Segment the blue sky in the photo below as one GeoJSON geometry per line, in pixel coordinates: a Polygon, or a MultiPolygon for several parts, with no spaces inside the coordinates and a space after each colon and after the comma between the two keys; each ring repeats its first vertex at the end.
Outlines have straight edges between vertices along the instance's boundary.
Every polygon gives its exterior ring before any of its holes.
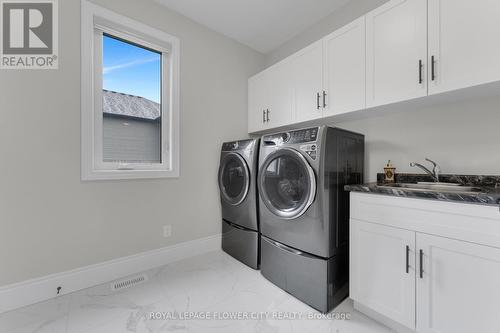
{"type": "Polygon", "coordinates": [[[161,55],[157,53],[126,43],[108,36],[103,36],[103,88],[109,90],[143,97],[159,103],[161,94],[161,55]]]}

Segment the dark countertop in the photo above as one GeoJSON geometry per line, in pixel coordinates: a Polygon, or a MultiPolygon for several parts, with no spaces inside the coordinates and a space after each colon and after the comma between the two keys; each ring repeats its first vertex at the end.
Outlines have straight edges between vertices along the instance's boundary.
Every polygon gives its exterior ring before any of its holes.
{"type": "MultiPolygon", "coordinates": [[[[457,175],[442,175],[440,181],[447,182],[459,183],[476,187],[480,191],[474,192],[454,192],[438,190],[424,190],[414,191],[404,188],[397,187],[391,188],[386,187],[391,184],[383,183],[383,174],[378,174],[378,182],[369,183],[357,185],[346,185],[344,190],[348,191],[378,194],[392,196],[414,198],[443,201],[468,203],[486,205],[500,205],[500,176],[479,176],[457,175]]],[[[433,181],[428,176],[417,174],[398,174],[396,177],[396,183],[415,183],[418,181],[433,181]]]]}

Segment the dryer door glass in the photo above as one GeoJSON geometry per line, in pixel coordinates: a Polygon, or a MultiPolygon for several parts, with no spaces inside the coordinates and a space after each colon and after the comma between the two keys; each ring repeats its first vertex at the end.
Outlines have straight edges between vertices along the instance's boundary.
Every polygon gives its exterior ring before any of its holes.
{"type": "Polygon", "coordinates": [[[245,198],[248,192],[250,180],[248,167],[244,159],[239,155],[235,153],[230,153],[222,159],[219,174],[219,186],[223,200],[232,205],[239,205],[245,198]]]}
{"type": "Polygon", "coordinates": [[[270,155],[262,165],[259,180],[259,188],[262,199],[269,210],[276,215],[286,219],[291,219],[301,216],[311,204],[314,199],[316,188],[314,173],[312,169],[302,154],[295,150],[287,148],[283,148],[270,155]]]}

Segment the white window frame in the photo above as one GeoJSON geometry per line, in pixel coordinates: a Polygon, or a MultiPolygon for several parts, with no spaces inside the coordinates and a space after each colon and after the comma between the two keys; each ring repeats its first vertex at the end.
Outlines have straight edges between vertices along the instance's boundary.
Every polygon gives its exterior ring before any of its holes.
{"type": "Polygon", "coordinates": [[[94,4],[86,0],[82,0],[81,63],[81,170],[82,180],[101,180],[179,177],[179,136],[179,70],[180,66],[179,61],[180,43],[178,38],[94,4]],[[162,61],[161,106],[162,110],[161,117],[161,163],[133,163],[103,162],[103,139],[102,90],[102,34],[105,33],[160,52],[162,61]]]}

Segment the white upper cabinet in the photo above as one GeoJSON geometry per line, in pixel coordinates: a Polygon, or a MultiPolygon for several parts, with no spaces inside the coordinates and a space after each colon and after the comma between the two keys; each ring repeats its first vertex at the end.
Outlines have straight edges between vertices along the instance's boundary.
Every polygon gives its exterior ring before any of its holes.
{"type": "Polygon", "coordinates": [[[500,80],[500,0],[478,0],[474,1],[464,0],[428,0],[429,8],[429,65],[434,58],[434,79],[432,75],[432,66],[429,66],[429,94],[434,94],[442,92],[500,80]]]}
{"type": "Polygon", "coordinates": [[[323,45],[321,40],[310,45],[292,56],[291,60],[293,76],[295,111],[295,116],[294,121],[299,122],[323,117],[323,59],[323,45]]]}
{"type": "MultiPolygon", "coordinates": [[[[500,249],[426,234],[417,233],[417,248],[419,253],[422,249],[422,276],[418,271],[417,276],[417,332],[422,333],[468,333],[472,332],[495,333],[500,332],[500,289],[498,285],[500,278],[500,249]]],[[[419,268],[420,272],[420,254],[418,254],[419,268]]]]}
{"type": "Polygon", "coordinates": [[[367,106],[371,107],[419,97],[427,95],[427,79],[425,75],[427,59],[427,0],[392,0],[366,15],[367,79],[367,106]]]}
{"type": "Polygon", "coordinates": [[[390,0],[378,8],[292,55],[249,80],[249,132],[258,132],[278,127],[325,117],[333,117],[355,111],[413,99],[500,80],[500,0],[390,0]]]}
{"type": "Polygon", "coordinates": [[[256,132],[289,124],[292,120],[293,110],[293,85],[291,80],[292,72],[289,61],[282,61],[249,79],[248,84],[248,133],[256,132]]]}
{"type": "Polygon", "coordinates": [[[334,32],[323,39],[323,48],[324,88],[326,96],[324,108],[324,116],[330,116],[363,109],[366,107],[365,100],[365,63],[366,59],[365,46],[365,18],[363,17],[334,32]]]}
{"type": "Polygon", "coordinates": [[[269,127],[277,127],[291,124],[294,110],[294,91],[292,81],[292,73],[291,62],[287,59],[270,68],[269,79],[270,77],[270,83],[268,87],[270,95],[269,104],[269,113],[267,118],[269,127]]]}
{"type": "Polygon", "coordinates": [[[350,246],[350,298],[408,327],[415,327],[415,233],[411,231],[364,222],[351,219],[350,246]]]}
{"type": "Polygon", "coordinates": [[[248,81],[248,129],[249,133],[260,131],[268,128],[267,115],[266,113],[270,103],[269,101],[270,97],[269,91],[270,81],[270,76],[268,71],[264,71],[252,77],[248,81]]]}

